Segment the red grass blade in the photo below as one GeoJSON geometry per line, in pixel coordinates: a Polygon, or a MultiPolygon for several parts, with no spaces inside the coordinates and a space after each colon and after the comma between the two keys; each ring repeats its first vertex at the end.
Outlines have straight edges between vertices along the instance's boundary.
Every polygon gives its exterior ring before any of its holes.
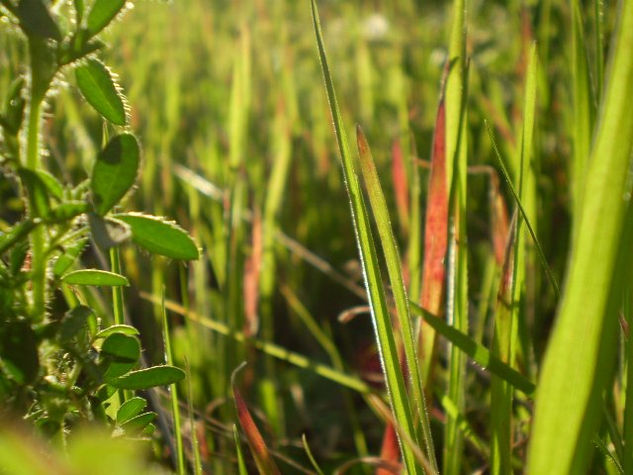
{"type": "Polygon", "coordinates": [[[401,227],[406,236],[408,232],[409,226],[409,189],[406,171],[404,165],[401,145],[399,140],[395,140],[392,146],[392,177],[395,195],[396,206],[401,227]]]}
{"type": "MultiPolygon", "coordinates": [[[[394,426],[390,423],[388,423],[385,429],[383,436],[380,458],[383,461],[389,462],[392,465],[399,465],[400,454],[397,436],[394,426]]],[[[393,475],[393,470],[382,468],[377,468],[374,475],[393,475]]]]}
{"type": "Polygon", "coordinates": [[[429,187],[425,225],[424,260],[420,305],[433,314],[439,315],[445,276],[445,259],[448,243],[448,206],[449,202],[448,187],[446,176],[445,135],[445,108],[444,99],[442,98],[438,107],[433,143],[429,187]]]}
{"type": "MultiPolygon", "coordinates": [[[[246,403],[242,397],[234,382],[233,381],[232,387],[238,419],[241,427],[247,439],[250,450],[260,474],[264,475],[277,474],[281,474],[273,459],[249,411],[246,403]]],[[[232,379],[234,379],[236,372],[240,370],[244,365],[243,363],[233,374],[232,379]]]]}
{"type": "Polygon", "coordinates": [[[492,242],[496,261],[499,266],[503,266],[509,229],[509,222],[507,206],[500,192],[499,183],[499,179],[496,173],[490,173],[490,198],[492,229],[492,242]]]}
{"type": "Polygon", "coordinates": [[[253,215],[252,230],[252,249],[251,254],[245,263],[243,292],[244,294],[244,312],[245,318],[243,331],[246,337],[253,337],[257,332],[259,325],[258,305],[259,301],[259,285],[262,257],[262,223],[261,214],[258,208],[255,208],[253,215]]]}

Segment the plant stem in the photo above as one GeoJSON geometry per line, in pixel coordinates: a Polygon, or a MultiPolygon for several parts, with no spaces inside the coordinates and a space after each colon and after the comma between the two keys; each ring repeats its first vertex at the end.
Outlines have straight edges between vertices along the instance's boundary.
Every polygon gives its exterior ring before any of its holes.
{"type": "MultiPolygon", "coordinates": [[[[170,391],[172,410],[174,430],[176,441],[176,447],[178,463],[178,475],[185,475],[185,461],[181,428],[180,417],[180,411],[178,403],[178,396],[176,384],[170,384],[170,391]]],[[[167,365],[173,365],[173,356],[167,318],[167,313],[165,305],[165,289],[163,286],[161,304],[164,335],[165,355],[167,365]]]]}
{"type": "MultiPolygon", "coordinates": [[[[123,294],[122,287],[114,286],[112,289],[112,298],[113,310],[114,324],[119,325],[124,324],[125,322],[123,306],[123,294]]],[[[120,258],[118,248],[114,247],[109,250],[110,258],[111,271],[117,274],[121,274],[121,269],[120,258]]],[[[119,390],[118,395],[120,404],[123,404],[131,395],[125,390],[119,390]]]]}
{"type": "MultiPolygon", "coordinates": [[[[32,314],[34,321],[39,322],[43,319],[45,312],[47,288],[46,287],[46,260],[44,255],[45,243],[45,231],[42,226],[38,226],[31,232],[31,255],[32,277],[32,314]]],[[[39,139],[41,115],[41,111],[43,99],[37,96],[32,93],[27,127],[26,162],[26,167],[32,170],[36,170],[40,168],[40,154],[39,139]]],[[[31,208],[30,213],[32,214],[36,211],[31,208]]],[[[39,217],[37,216],[30,216],[33,218],[39,217]]]]}

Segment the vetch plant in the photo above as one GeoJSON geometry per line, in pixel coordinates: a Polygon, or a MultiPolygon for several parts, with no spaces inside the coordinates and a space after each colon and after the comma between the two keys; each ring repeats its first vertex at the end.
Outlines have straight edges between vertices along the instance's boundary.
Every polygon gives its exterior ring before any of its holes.
{"type": "Polygon", "coordinates": [[[0,233],[0,400],[4,410],[11,410],[31,421],[46,435],[63,440],[72,426],[85,421],[99,421],[110,426],[116,434],[135,436],[152,434],[155,412],[145,410],[147,402],[133,392],[176,383],[185,377],[183,370],[170,365],[141,368],[141,346],[138,330],[124,321],[122,288],[130,284],[122,274],[117,247],[130,240],[150,253],[178,260],[198,259],[198,248],[188,234],[173,222],[156,216],[119,211],[120,202],[131,192],[140,170],[141,151],[137,138],[128,131],[127,103],[110,69],[95,56],[105,46],[98,36],[124,8],[125,1],[96,0],[89,7],[80,0],[71,5],[56,5],[54,9],[44,0],[1,0],[0,12],[10,20],[1,28],[19,30],[29,56],[21,66],[24,72],[8,88],[0,117],[1,135],[0,162],[4,180],[9,180],[25,204],[20,217],[0,233]],[[62,78],[72,79],[85,99],[104,120],[104,132],[113,134],[95,158],[89,178],[79,183],[62,183],[47,165],[41,118],[54,89],[62,87],[62,78]],[[97,252],[109,253],[111,269],[81,268],[81,256],[91,240],[97,252]],[[93,286],[112,288],[113,322],[102,308],[93,306],[87,288],[93,286]]]}

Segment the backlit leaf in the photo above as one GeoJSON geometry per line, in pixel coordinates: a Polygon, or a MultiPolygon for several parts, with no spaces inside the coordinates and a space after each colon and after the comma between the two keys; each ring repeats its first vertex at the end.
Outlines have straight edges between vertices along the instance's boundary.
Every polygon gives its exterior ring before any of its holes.
{"type": "Polygon", "coordinates": [[[185,373],[181,369],[171,366],[163,365],[130,372],[124,376],[108,381],[109,384],[119,389],[126,389],[135,390],[146,389],[158,386],[163,386],[175,383],[185,378],[185,373]]]}
{"type": "Polygon", "coordinates": [[[161,255],[175,259],[188,260],[194,260],[199,258],[199,252],[197,246],[191,237],[181,228],[175,223],[159,217],[134,213],[116,215],[116,218],[129,225],[132,233],[132,240],[138,245],[152,253],[161,255]]]}
{"type": "Polygon", "coordinates": [[[107,271],[92,269],[81,270],[73,271],[63,276],[61,280],[66,284],[75,285],[110,286],[129,286],[129,281],[125,276],[107,271]]]}
{"type": "Polygon", "coordinates": [[[103,63],[96,59],[90,58],[78,66],[75,70],[75,75],[78,87],[85,98],[94,108],[98,112],[105,118],[114,124],[122,126],[126,124],[126,116],[123,98],[109,70],[103,63]]]}
{"type": "Polygon", "coordinates": [[[140,153],[138,142],[133,135],[125,133],[112,138],[98,156],[92,172],[91,183],[92,200],[95,212],[103,217],[114,205],[118,203],[133,186],[138,172],[140,153]]]}

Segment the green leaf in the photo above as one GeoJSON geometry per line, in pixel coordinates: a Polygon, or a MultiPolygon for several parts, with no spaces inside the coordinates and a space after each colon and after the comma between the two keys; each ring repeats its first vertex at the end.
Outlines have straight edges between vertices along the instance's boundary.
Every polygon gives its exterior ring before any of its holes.
{"type": "Polygon", "coordinates": [[[61,41],[61,34],[59,29],[42,0],[21,0],[18,5],[17,10],[17,15],[20,21],[20,25],[25,33],[30,36],[53,39],[57,41],[61,41]]]}
{"type": "Polygon", "coordinates": [[[169,257],[174,259],[189,260],[194,260],[199,258],[199,252],[197,246],[191,237],[181,228],[175,223],[159,217],[134,213],[116,215],[116,218],[124,222],[130,226],[132,234],[132,238],[135,243],[153,254],[157,254],[169,257]]]}
{"type": "Polygon", "coordinates": [[[84,249],[88,241],[88,238],[83,238],[74,242],[68,247],[66,249],[64,253],[58,257],[53,267],[53,274],[58,277],[65,273],[68,268],[73,264],[84,249]]]}
{"type": "Polygon", "coordinates": [[[101,348],[101,357],[105,359],[107,369],[104,375],[104,379],[110,385],[117,387],[113,382],[119,377],[126,374],[137,364],[140,357],[140,343],[138,338],[120,333],[115,333],[106,338],[101,348]]]}
{"type": "Polygon", "coordinates": [[[140,153],[138,142],[133,135],[126,133],[112,138],[98,156],[92,172],[91,183],[92,200],[96,213],[102,216],[106,214],[114,205],[118,203],[134,184],[138,172],[140,153]]]}
{"type": "Polygon", "coordinates": [[[59,334],[60,342],[63,344],[70,342],[74,338],[82,331],[90,328],[90,320],[95,318],[93,310],[88,307],[80,305],[68,311],[65,315],[62,321],[59,334]]]}
{"type": "Polygon", "coordinates": [[[25,187],[28,191],[28,196],[31,216],[46,218],[50,211],[50,203],[48,189],[44,182],[36,172],[26,168],[21,168],[17,171],[20,178],[25,187]]]}
{"type": "Polygon", "coordinates": [[[87,19],[87,29],[90,35],[93,36],[97,34],[107,26],[125,5],[125,0],[96,0],[89,13],[87,19]]]}
{"type": "Polygon", "coordinates": [[[64,188],[62,184],[51,174],[45,170],[39,169],[34,171],[39,177],[48,190],[49,194],[59,200],[63,200],[63,194],[64,188]]]}
{"type": "Polygon", "coordinates": [[[126,277],[112,272],[94,269],[87,269],[83,270],[77,270],[64,275],[61,279],[64,283],[72,285],[112,286],[129,286],[129,282],[126,277]]]}
{"type": "Polygon", "coordinates": [[[109,70],[103,63],[96,59],[90,58],[81,63],[75,70],[77,84],[82,94],[85,98],[94,108],[98,112],[105,118],[114,124],[122,126],[126,124],[126,116],[123,98],[109,70]]]}
{"type": "Polygon", "coordinates": [[[114,395],[117,391],[117,389],[112,386],[107,384],[104,384],[98,389],[97,394],[97,398],[101,401],[103,402],[107,400],[114,395]]]}
{"type": "Polygon", "coordinates": [[[23,90],[26,82],[24,77],[20,76],[13,81],[9,87],[4,109],[3,120],[2,126],[12,135],[17,135],[19,131],[23,121],[26,102],[22,95],[23,90]]]}
{"type": "Polygon", "coordinates": [[[118,245],[127,240],[131,235],[131,231],[129,226],[121,221],[111,218],[104,218],[93,213],[88,213],[88,220],[92,236],[98,247],[104,251],[106,251],[113,247],[118,245]]]}
{"type": "Polygon", "coordinates": [[[65,222],[89,211],[89,205],[83,201],[68,201],[52,208],[48,217],[48,221],[57,222],[65,222]]]}
{"type": "Polygon", "coordinates": [[[147,402],[144,398],[138,397],[133,397],[124,402],[117,411],[116,420],[118,424],[123,424],[140,414],[142,410],[147,406],[147,402]]]}
{"type": "Polygon", "coordinates": [[[142,435],[149,437],[156,431],[156,427],[153,423],[149,423],[143,430],[141,434],[142,435]]]}
{"type": "Polygon", "coordinates": [[[41,223],[41,219],[38,218],[34,219],[29,218],[16,224],[6,233],[0,233],[0,254],[1,254],[24,238],[36,227],[41,223]]]}
{"type": "Polygon", "coordinates": [[[132,418],[123,424],[122,423],[121,427],[127,435],[138,435],[155,419],[157,414],[154,412],[147,412],[132,418]]]}
{"type": "Polygon", "coordinates": [[[77,24],[81,24],[85,9],[85,4],[84,0],[73,0],[73,5],[75,10],[76,16],[76,22],[77,24]]]}
{"type": "Polygon", "coordinates": [[[12,274],[15,275],[19,273],[25,261],[29,248],[29,241],[25,240],[13,248],[10,257],[9,262],[10,266],[9,268],[12,274]]]}
{"type": "Polygon", "coordinates": [[[139,390],[144,389],[172,384],[184,379],[185,373],[181,369],[171,366],[157,366],[145,369],[134,371],[113,380],[108,381],[109,384],[119,389],[139,390]]]}
{"type": "Polygon", "coordinates": [[[11,376],[16,381],[21,384],[27,384],[33,382],[38,374],[39,366],[39,359],[36,335],[28,322],[24,320],[3,323],[0,329],[0,363],[11,376]]]}
{"type": "Polygon", "coordinates": [[[117,325],[112,325],[98,332],[95,338],[105,338],[115,333],[119,333],[127,335],[139,335],[139,331],[134,327],[129,325],[121,324],[115,324],[117,325]]]}

